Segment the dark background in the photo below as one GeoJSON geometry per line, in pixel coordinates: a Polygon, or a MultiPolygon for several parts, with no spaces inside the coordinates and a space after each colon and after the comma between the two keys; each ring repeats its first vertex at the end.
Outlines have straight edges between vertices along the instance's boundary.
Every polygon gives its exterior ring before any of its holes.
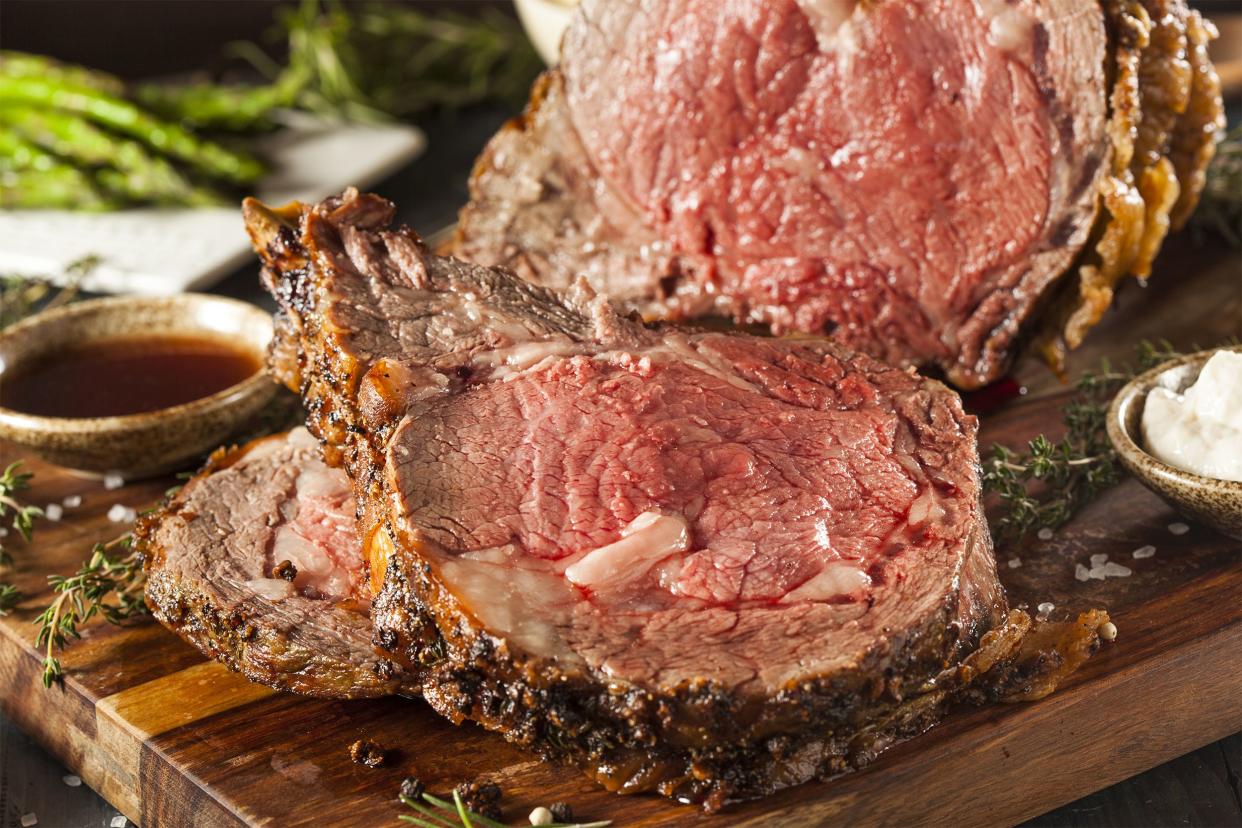
{"type": "MultiPolygon", "coordinates": [[[[0,48],[35,52],[102,69],[130,78],[238,70],[222,57],[227,44],[236,40],[262,42],[278,60],[282,57],[279,37],[268,39],[275,11],[289,0],[0,0],[0,48]]],[[[1033,820],[1025,828],[1064,826],[1242,826],[1242,789],[1238,780],[1242,762],[1242,739],[1237,734],[1033,820]]],[[[430,139],[427,154],[375,189],[399,204],[399,218],[427,235],[451,223],[466,198],[466,179],[475,155],[510,112],[494,104],[456,113],[430,115],[418,122],[430,139]]],[[[17,828],[22,815],[34,813],[45,827],[107,826],[116,812],[85,786],[71,787],[63,778],[68,772],[0,715],[0,828],[17,828]]],[[[264,304],[268,301],[258,288],[256,267],[243,268],[214,290],[264,304]]],[[[488,6],[511,9],[503,0],[463,0],[439,2],[408,0],[404,4],[428,10],[446,7],[468,14],[488,6]]],[[[1208,11],[1239,13],[1242,2],[1192,2],[1208,11]]]]}
{"type": "MultiPolygon", "coordinates": [[[[240,40],[262,42],[276,58],[282,56],[278,38],[266,38],[272,29],[275,10],[291,5],[288,0],[57,0],[0,0],[0,47],[55,56],[63,60],[107,70],[129,79],[228,68],[221,56],[227,43],[240,40]]],[[[455,1],[407,0],[399,4],[432,11],[441,7],[467,13],[489,6],[510,9],[512,4],[498,0],[459,0],[455,1]]]]}

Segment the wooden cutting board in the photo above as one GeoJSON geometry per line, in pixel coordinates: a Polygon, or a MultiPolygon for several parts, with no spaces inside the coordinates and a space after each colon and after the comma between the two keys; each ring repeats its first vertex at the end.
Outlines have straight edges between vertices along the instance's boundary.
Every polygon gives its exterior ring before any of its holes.
{"type": "MultiPolygon", "coordinates": [[[[452,727],[415,699],[330,703],[283,695],[251,684],[201,656],[152,621],[123,629],[94,624],[65,655],[65,686],[43,690],[31,621],[49,599],[46,575],[74,571],[95,543],[120,533],[105,515],[114,502],[140,508],[157,500],[168,481],[153,481],[106,492],[101,484],[30,460],[35,477],[29,500],[42,505],[80,494],[83,502],[57,523],[41,522],[32,544],[10,544],[18,565],[12,579],[29,598],[0,624],[0,708],[124,813],[143,826],[396,824],[398,784],[405,775],[418,775],[434,793],[483,775],[502,784],[506,818],[519,825],[534,806],[564,799],[581,819],[613,819],[617,825],[998,825],[1037,815],[1242,728],[1242,545],[1197,526],[1178,536],[1168,528],[1182,519],[1132,479],[1112,490],[1049,541],[998,550],[1001,572],[1015,604],[1054,603],[1054,616],[1102,605],[1111,611],[1121,634],[1053,696],[1034,704],[966,709],[921,737],[894,748],[865,770],[825,783],[807,785],[712,816],[650,796],[620,797],[603,792],[572,769],[545,763],[472,725],[452,727]],[[1078,583],[1073,567],[1100,552],[1134,570],[1129,577],[1078,583]],[[351,763],[347,746],[365,736],[393,750],[389,763],[376,770],[351,763]],[[1135,561],[1132,550],[1155,545],[1155,556],[1135,561]]],[[[1186,237],[1173,239],[1149,288],[1129,284],[1109,319],[1074,358],[1074,367],[1094,366],[1103,354],[1124,360],[1138,338],[1166,337],[1182,348],[1242,334],[1242,271],[1237,253],[1196,246],[1186,237]]],[[[1017,372],[1029,393],[984,419],[983,445],[999,439],[1014,445],[1040,432],[1056,437],[1067,389],[1029,360],[1017,372]]],[[[0,445],[0,463],[17,459],[13,447],[0,445]]]]}

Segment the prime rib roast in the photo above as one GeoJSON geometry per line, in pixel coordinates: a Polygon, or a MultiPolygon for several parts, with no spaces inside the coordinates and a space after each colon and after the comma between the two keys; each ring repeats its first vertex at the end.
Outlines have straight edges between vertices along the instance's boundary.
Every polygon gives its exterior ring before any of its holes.
{"type": "Polygon", "coordinates": [[[580,282],[563,291],[532,285],[505,270],[432,255],[412,230],[392,227],[392,204],[352,191],[316,205],[245,206],[246,222],[281,312],[270,366],[279,379],[302,394],[323,459],[302,431],[221,455],[142,530],[156,615],[205,651],[271,685],[337,697],[414,692],[455,723],[469,718],[549,757],[574,762],[612,791],[649,791],[712,807],[856,768],[894,741],[927,729],[957,700],[1039,699],[1098,646],[1108,616],[1094,611],[1062,623],[1037,622],[1006,605],[980,504],[974,420],[945,386],[819,338],[781,339],[643,325],[580,282]],[[356,537],[340,527],[353,514],[356,537]]]}
{"type": "Polygon", "coordinates": [[[497,133],[477,163],[451,252],[475,263],[507,266],[531,282],[565,289],[582,275],[600,292],[649,318],[680,320],[720,315],[785,331],[823,333],[898,365],[938,366],[959,387],[977,387],[1001,376],[1025,340],[1057,364],[1109,307],[1117,282],[1128,274],[1145,279],[1168,229],[1184,222],[1196,204],[1223,119],[1218,79],[1205,53],[1213,28],[1180,0],[954,0],[858,3],[854,0],[584,0],[562,43],[561,63],[536,82],[527,111],[497,133]]]}
{"type": "Polygon", "coordinates": [[[239,449],[222,449],[154,515],[144,518],[135,536],[148,573],[147,601],[156,617],[209,656],[215,657],[254,681],[280,689],[327,698],[367,698],[402,691],[417,693],[417,685],[392,660],[377,654],[371,643],[370,593],[363,582],[362,548],[355,531],[353,494],[346,474],[323,463],[318,442],[302,428],[285,435],[264,438],[239,449]]]}

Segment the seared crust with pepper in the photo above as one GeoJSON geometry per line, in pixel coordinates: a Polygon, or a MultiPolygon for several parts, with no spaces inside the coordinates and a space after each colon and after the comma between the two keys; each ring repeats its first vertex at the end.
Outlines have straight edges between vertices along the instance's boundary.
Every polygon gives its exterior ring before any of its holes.
{"type": "MultiPolygon", "coordinates": [[[[156,618],[204,653],[255,681],[277,689],[326,698],[363,698],[418,691],[410,674],[374,651],[366,603],[351,595],[324,595],[300,583],[307,575],[273,549],[281,532],[299,519],[298,486],[304,475],[319,476],[315,484],[321,492],[324,478],[344,481],[341,472],[323,467],[316,442],[302,428],[288,434],[265,438],[238,449],[217,451],[202,471],[183,486],[161,510],[142,519],[135,536],[148,575],[146,600],[156,618]]],[[[346,541],[358,549],[351,530],[346,541]]],[[[344,519],[352,524],[352,504],[344,519]]]]}

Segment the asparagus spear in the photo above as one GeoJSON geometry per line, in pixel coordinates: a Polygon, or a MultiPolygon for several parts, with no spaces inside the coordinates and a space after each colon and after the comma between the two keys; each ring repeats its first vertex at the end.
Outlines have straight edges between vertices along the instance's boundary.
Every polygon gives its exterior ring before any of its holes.
{"type": "Polygon", "coordinates": [[[53,59],[38,55],[8,50],[0,50],[0,74],[12,77],[40,77],[54,82],[89,88],[115,96],[123,96],[125,89],[124,84],[119,78],[101,71],[63,64],[53,59]]]}
{"type": "Polygon", "coordinates": [[[192,86],[174,86],[163,84],[141,84],[134,89],[134,96],[138,103],[165,119],[186,123],[198,128],[216,129],[240,132],[251,132],[269,129],[275,126],[269,115],[275,108],[291,106],[305,82],[294,73],[286,73],[275,83],[257,86],[196,85],[192,86]]]}
{"type": "Polygon", "coordinates": [[[168,160],[151,154],[137,142],[113,135],[74,115],[62,112],[21,107],[0,107],[0,124],[11,128],[22,138],[78,165],[105,167],[96,176],[108,189],[130,200],[194,206],[220,204],[224,200],[217,192],[189,181],[168,160]]]}
{"type": "Polygon", "coordinates": [[[0,171],[23,170],[48,170],[59,165],[58,159],[8,129],[0,129],[0,171]]]}
{"type": "Polygon", "coordinates": [[[256,159],[200,138],[180,126],[162,121],[149,115],[133,104],[110,94],[81,85],[59,84],[42,77],[24,76],[16,77],[0,73],[0,104],[53,108],[79,114],[102,125],[134,137],[159,151],[180,159],[206,174],[239,183],[252,182],[262,174],[264,168],[256,159]]]}
{"type": "Polygon", "coordinates": [[[0,170],[0,208],[62,208],[78,210],[100,210],[113,209],[121,205],[99,190],[85,173],[70,166],[60,165],[47,169],[0,170]]]}

